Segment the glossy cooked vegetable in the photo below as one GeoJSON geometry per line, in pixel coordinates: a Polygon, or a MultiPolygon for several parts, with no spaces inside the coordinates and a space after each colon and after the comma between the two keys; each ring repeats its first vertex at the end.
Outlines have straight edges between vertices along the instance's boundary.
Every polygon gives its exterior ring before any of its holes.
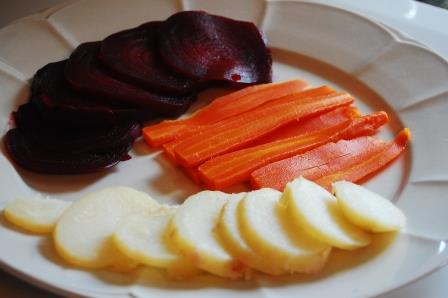
{"type": "Polygon", "coordinates": [[[122,160],[130,149],[132,142],[111,148],[106,152],[100,152],[90,151],[81,153],[61,152],[48,152],[35,147],[35,146],[23,132],[16,128],[8,131],[4,138],[5,146],[10,157],[19,165],[26,169],[37,172],[51,174],[76,174],[87,173],[106,169],[113,166],[122,160]]]}
{"type": "Polygon", "coordinates": [[[72,89],[65,79],[64,75],[64,71],[67,60],[57,62],[49,63],[36,72],[32,80],[31,93],[31,101],[37,108],[39,113],[48,121],[53,121],[57,126],[88,127],[109,126],[122,121],[135,121],[148,120],[155,117],[154,114],[146,112],[124,105],[120,105],[111,103],[107,105],[102,103],[97,97],[81,94],[72,89]]]}
{"type": "MultiPolygon", "coordinates": [[[[349,107],[342,107],[304,121],[295,121],[285,126],[283,126],[277,130],[253,142],[250,146],[255,146],[271,142],[278,140],[303,134],[330,127],[359,116],[360,114],[356,108],[348,106],[349,107]]],[[[182,142],[182,137],[173,141],[163,144],[162,148],[166,157],[176,164],[177,162],[174,148],[182,142]]]]}
{"type": "Polygon", "coordinates": [[[234,84],[257,84],[271,82],[272,76],[271,70],[272,60],[270,51],[267,47],[261,33],[253,23],[235,20],[220,16],[209,14],[203,11],[182,11],[171,16],[161,24],[159,31],[158,48],[163,60],[175,71],[185,76],[206,81],[224,80],[234,84]]]}
{"type": "Polygon", "coordinates": [[[158,115],[169,116],[178,116],[185,112],[194,98],[192,95],[186,96],[177,96],[161,94],[146,90],[128,83],[119,80],[109,75],[99,63],[97,58],[100,48],[100,42],[90,42],[79,45],[70,56],[65,68],[65,76],[71,86],[80,92],[101,98],[112,104],[125,104],[132,107],[144,109],[158,115]]]}
{"type": "Polygon", "coordinates": [[[254,188],[270,187],[279,190],[283,190],[286,184],[298,177],[302,176],[317,183],[328,190],[333,182],[340,180],[345,180],[355,182],[366,176],[379,170],[394,159],[399,156],[410,139],[410,131],[406,128],[399,133],[394,140],[388,142],[370,137],[361,137],[350,140],[341,140],[335,143],[331,142],[302,154],[293,157],[269,164],[254,171],[251,175],[251,183],[254,188]]]}
{"type": "Polygon", "coordinates": [[[111,167],[127,156],[133,142],[140,134],[140,125],[134,122],[125,122],[106,127],[93,128],[89,130],[82,128],[68,128],[63,125],[56,125],[52,122],[48,122],[45,118],[40,115],[31,102],[21,106],[15,115],[16,128],[9,130],[4,139],[5,148],[12,160],[24,168],[37,172],[53,174],[78,174],[101,170],[111,167]]]}
{"type": "Polygon", "coordinates": [[[284,82],[251,86],[215,99],[213,102],[195,113],[191,117],[183,119],[164,121],[158,124],[148,126],[143,129],[143,134],[147,143],[151,146],[156,147],[173,140],[179,138],[189,135],[200,129],[205,125],[209,125],[242,113],[250,110],[267,102],[295,93],[300,92],[309,87],[307,82],[299,80],[293,80],[284,82]]]}
{"type": "Polygon", "coordinates": [[[185,77],[175,72],[162,62],[157,47],[157,32],[162,22],[158,21],[152,21],[144,24],[138,27],[118,32],[107,37],[101,43],[101,49],[98,57],[103,64],[116,76],[121,79],[132,84],[135,84],[153,91],[171,94],[191,94],[196,92],[199,85],[199,81],[185,77]]]}
{"type": "Polygon", "coordinates": [[[354,119],[361,116],[360,111],[356,107],[352,106],[345,106],[328,112],[323,114],[321,114],[304,121],[296,121],[284,126],[277,130],[254,142],[254,146],[255,145],[263,144],[282,139],[313,132],[339,124],[345,121],[354,119]]]}
{"type": "Polygon", "coordinates": [[[345,166],[334,172],[323,176],[316,179],[316,182],[325,188],[330,189],[332,183],[341,180],[345,180],[353,182],[358,182],[363,178],[378,171],[395,159],[403,152],[411,138],[410,129],[405,128],[397,135],[393,141],[388,142],[386,147],[382,151],[367,157],[355,165],[349,166],[345,166]]]}
{"type": "Polygon", "coordinates": [[[261,137],[288,123],[323,113],[339,107],[348,105],[353,102],[353,97],[347,93],[339,93],[335,92],[328,95],[308,97],[302,94],[293,95],[285,97],[245,113],[228,121],[187,138],[175,147],[176,157],[180,164],[187,167],[195,166],[211,158],[233,150],[241,148],[261,137]]]}
{"type": "Polygon", "coordinates": [[[198,168],[202,179],[210,189],[222,189],[231,185],[249,180],[251,172],[267,164],[287,158],[312,149],[331,141],[336,141],[340,139],[349,139],[364,135],[369,135],[375,133],[378,128],[387,122],[387,114],[383,112],[379,112],[374,114],[365,116],[351,120],[347,120],[338,124],[320,129],[318,129],[313,132],[299,134],[295,136],[281,139],[260,145],[239,150],[218,156],[202,164],[198,168]]]}

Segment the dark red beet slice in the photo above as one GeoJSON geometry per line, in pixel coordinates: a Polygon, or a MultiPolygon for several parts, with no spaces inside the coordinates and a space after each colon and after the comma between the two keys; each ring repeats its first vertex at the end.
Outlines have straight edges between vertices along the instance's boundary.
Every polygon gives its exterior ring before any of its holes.
{"type": "Polygon", "coordinates": [[[45,116],[45,118],[66,126],[107,126],[122,121],[129,121],[134,120],[139,121],[148,120],[155,117],[152,113],[145,113],[141,110],[133,108],[114,105],[108,106],[98,103],[97,99],[81,94],[75,91],[69,86],[64,77],[64,71],[67,60],[57,62],[48,64],[39,70],[34,76],[31,89],[32,93],[31,99],[45,116]]]}
{"type": "Polygon", "coordinates": [[[200,85],[198,81],[184,77],[174,72],[162,62],[157,50],[157,31],[161,22],[149,22],[138,27],[113,34],[103,40],[101,44],[101,49],[98,57],[103,64],[117,77],[130,83],[159,92],[171,94],[190,94],[196,91],[200,85]]]}
{"type": "Polygon", "coordinates": [[[125,159],[134,141],[140,134],[140,125],[135,122],[122,122],[106,127],[89,128],[79,127],[67,129],[64,125],[56,125],[41,115],[33,101],[20,106],[14,114],[16,128],[9,130],[4,139],[5,148],[12,159],[19,165],[31,171],[52,174],[76,174],[92,172],[108,168],[125,159]]]}
{"type": "Polygon", "coordinates": [[[266,46],[261,33],[253,23],[234,20],[200,11],[184,11],[173,15],[161,24],[159,31],[159,51],[164,61],[176,71],[186,76],[202,80],[224,80],[237,84],[254,84],[271,82],[272,78],[271,70],[272,58],[269,50],[266,46]]]}
{"type": "MultiPolygon", "coordinates": [[[[17,111],[13,112],[13,116],[14,122],[16,127],[20,127],[22,129],[27,130],[37,129],[37,127],[45,127],[46,123],[45,119],[41,115],[38,109],[34,103],[30,101],[27,103],[20,106],[17,111]]],[[[64,125],[56,125],[55,128],[65,129],[64,125]]]]}
{"type": "Polygon", "coordinates": [[[108,127],[88,128],[81,127],[68,129],[63,126],[54,125],[54,123],[48,121],[40,115],[33,103],[30,102],[19,107],[18,111],[14,113],[16,126],[22,133],[31,147],[38,151],[53,152],[68,152],[73,154],[77,154],[87,152],[106,152],[116,147],[129,146],[140,134],[140,125],[135,122],[122,122],[108,127]]]}
{"type": "Polygon", "coordinates": [[[77,174],[93,172],[106,169],[111,167],[118,163],[124,157],[125,157],[131,146],[131,143],[120,147],[116,147],[107,152],[86,152],[82,153],[60,152],[49,152],[35,148],[29,141],[23,131],[16,128],[8,131],[4,138],[5,147],[11,158],[19,165],[31,171],[49,174],[77,174]]]}
{"type": "Polygon", "coordinates": [[[97,57],[100,47],[100,42],[91,42],[82,44],[76,48],[69,58],[65,68],[65,76],[71,86],[80,92],[101,98],[108,99],[109,103],[120,104],[144,109],[163,116],[177,116],[185,112],[189,106],[194,96],[173,96],[158,94],[135,86],[117,79],[109,75],[102,67],[99,63],[97,57]]]}

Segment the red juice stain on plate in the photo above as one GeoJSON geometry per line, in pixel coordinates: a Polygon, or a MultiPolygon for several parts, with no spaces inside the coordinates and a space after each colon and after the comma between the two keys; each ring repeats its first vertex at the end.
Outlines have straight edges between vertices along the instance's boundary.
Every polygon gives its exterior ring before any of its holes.
{"type": "Polygon", "coordinates": [[[126,161],[131,159],[132,158],[129,154],[125,154],[121,159],[121,161],[126,161]]]}
{"type": "Polygon", "coordinates": [[[232,74],[231,79],[234,81],[240,81],[241,80],[241,76],[238,74],[232,74]]]}

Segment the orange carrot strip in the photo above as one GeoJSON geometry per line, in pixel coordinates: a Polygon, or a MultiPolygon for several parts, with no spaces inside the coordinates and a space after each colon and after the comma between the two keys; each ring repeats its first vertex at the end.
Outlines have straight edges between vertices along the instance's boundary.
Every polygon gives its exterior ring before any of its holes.
{"type": "MultiPolygon", "coordinates": [[[[350,140],[341,140],[335,143],[328,143],[302,154],[293,157],[269,164],[255,171],[251,175],[251,183],[254,188],[270,187],[279,190],[283,190],[287,183],[298,177],[303,176],[310,180],[317,181],[323,177],[331,175],[352,168],[356,168],[356,164],[364,164],[358,170],[368,176],[374,166],[364,162],[375,156],[380,156],[386,153],[393,143],[403,146],[409,138],[409,131],[406,129],[397,136],[395,141],[388,142],[370,137],[365,136],[350,140]],[[367,165],[371,166],[370,169],[367,165]]],[[[375,169],[382,168],[383,164],[375,169]]]]}
{"type": "MultiPolygon", "coordinates": [[[[368,134],[373,134],[377,129],[388,121],[386,112],[379,112],[351,120],[349,119],[340,123],[307,133],[302,133],[293,137],[286,138],[224,154],[211,159],[199,166],[199,171],[203,180],[210,189],[221,189],[237,183],[249,180],[251,172],[267,164],[287,158],[307,151],[331,141],[335,141],[341,138],[351,138],[368,134]]],[[[315,119],[306,122],[308,124],[315,119]]]]}
{"type": "Polygon", "coordinates": [[[339,107],[348,105],[353,102],[353,98],[349,93],[335,93],[321,97],[304,98],[301,96],[283,101],[279,100],[272,104],[267,104],[239,116],[228,126],[219,126],[214,129],[207,129],[202,133],[196,134],[188,138],[175,147],[175,151],[177,159],[183,166],[190,167],[195,166],[215,156],[238,149],[290,122],[320,114],[339,107]]]}
{"type": "Polygon", "coordinates": [[[354,164],[369,156],[381,151],[388,144],[384,141],[369,137],[361,137],[351,140],[341,140],[335,143],[331,142],[302,154],[293,157],[269,164],[256,170],[251,173],[251,185],[255,188],[271,187],[282,191],[287,183],[302,175],[311,180],[315,180],[322,176],[340,169],[341,165],[350,161],[354,164]]]}
{"type": "Polygon", "coordinates": [[[202,187],[203,186],[204,186],[203,180],[201,179],[200,174],[197,168],[198,167],[185,168],[187,167],[182,167],[182,168],[188,177],[197,185],[202,187]]]}
{"type": "MultiPolygon", "coordinates": [[[[238,116],[234,117],[230,117],[222,121],[208,125],[192,126],[190,131],[185,132],[185,136],[180,137],[162,145],[162,148],[165,154],[171,161],[176,162],[175,147],[184,141],[187,136],[194,134],[198,134],[207,130],[213,129],[217,129],[219,127],[228,127],[232,126],[236,127],[240,125],[240,120],[238,116]]],[[[333,89],[327,86],[322,86],[286,96],[278,100],[284,102],[292,100],[297,100],[298,96],[306,97],[327,95],[332,94],[337,92],[333,89]]],[[[323,118],[322,121],[317,121],[313,124],[316,128],[316,130],[319,125],[323,125],[323,122],[337,122],[341,118],[345,117],[345,118],[353,116],[357,113],[352,107],[343,107],[347,109],[338,112],[338,116],[334,115],[330,118],[336,118],[334,119],[329,119],[323,118]]],[[[271,103],[269,103],[266,105],[276,104],[277,100],[276,100],[271,103]]],[[[293,133],[293,129],[289,129],[290,133],[293,133]]]]}
{"type": "MultiPolygon", "coordinates": [[[[360,112],[357,108],[349,106],[350,107],[342,107],[307,120],[294,122],[279,129],[258,140],[256,140],[252,146],[259,145],[278,140],[312,132],[330,127],[360,116],[360,112]]],[[[184,140],[180,138],[161,145],[162,149],[167,157],[173,162],[177,162],[174,148],[184,140]]]]}
{"type": "Polygon", "coordinates": [[[352,124],[345,129],[339,132],[338,139],[351,139],[356,137],[372,135],[376,133],[378,128],[387,123],[389,119],[387,113],[383,111],[375,112],[374,113],[353,119],[352,124]]]}
{"type": "MultiPolygon", "coordinates": [[[[175,147],[181,143],[187,138],[192,135],[196,135],[208,130],[220,129],[222,127],[237,127],[241,125],[240,116],[233,116],[235,117],[230,117],[221,121],[207,125],[203,125],[191,126],[189,130],[184,132],[185,135],[171,141],[162,145],[164,151],[167,157],[172,160],[176,161],[175,147]]],[[[261,106],[267,108],[272,105],[276,105],[280,102],[287,103],[285,102],[296,101],[300,97],[307,98],[311,97],[328,95],[337,93],[335,90],[327,86],[319,87],[291,94],[272,101],[261,106]]]]}
{"type": "Polygon", "coordinates": [[[168,121],[164,121],[156,125],[148,126],[143,129],[143,135],[147,143],[151,146],[155,147],[174,139],[190,133],[196,126],[214,123],[250,110],[267,102],[277,99],[281,97],[302,91],[309,87],[308,82],[301,80],[293,80],[285,82],[274,83],[251,86],[215,99],[212,103],[198,111],[188,118],[168,121]]]}
{"type": "Polygon", "coordinates": [[[318,178],[315,182],[325,188],[330,189],[332,184],[333,183],[340,180],[345,180],[353,182],[356,182],[369,175],[378,171],[400,155],[402,153],[411,137],[410,131],[406,128],[397,135],[394,141],[389,142],[387,147],[382,151],[350,167],[346,167],[332,174],[318,178]]]}
{"type": "MultiPolygon", "coordinates": [[[[192,130],[186,136],[180,137],[176,139],[162,145],[164,152],[169,159],[176,162],[175,147],[181,143],[189,136],[193,135],[193,134],[197,135],[207,130],[219,129],[221,127],[239,127],[241,120],[239,115],[234,117],[230,117],[219,122],[207,125],[195,126],[191,128],[192,130]]],[[[297,100],[299,96],[305,98],[317,96],[322,96],[326,95],[335,94],[336,92],[335,90],[327,86],[324,86],[306,90],[301,92],[288,95],[281,98],[265,104],[265,106],[269,106],[278,104],[280,102],[289,102],[292,100],[297,100]]]]}
{"type": "Polygon", "coordinates": [[[328,142],[331,137],[341,129],[347,127],[350,121],[348,120],[339,125],[308,134],[275,141],[264,144],[235,151],[215,157],[200,165],[198,169],[202,179],[210,189],[215,189],[220,190],[231,185],[248,180],[251,172],[265,165],[312,149],[328,142]]]}
{"type": "Polygon", "coordinates": [[[166,157],[171,161],[175,163],[177,163],[177,161],[174,149],[182,140],[180,139],[176,139],[162,145],[162,149],[166,157]]]}
{"type": "Polygon", "coordinates": [[[289,124],[284,126],[260,139],[255,142],[256,145],[263,144],[281,139],[309,133],[339,124],[344,121],[353,119],[361,116],[361,114],[357,108],[350,106],[346,107],[342,107],[331,111],[327,113],[321,114],[305,121],[293,122],[289,124]]]}

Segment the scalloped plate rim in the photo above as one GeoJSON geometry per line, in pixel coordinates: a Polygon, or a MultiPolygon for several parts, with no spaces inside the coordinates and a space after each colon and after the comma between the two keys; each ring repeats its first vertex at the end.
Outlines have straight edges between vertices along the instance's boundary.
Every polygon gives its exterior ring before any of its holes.
{"type": "MultiPolygon", "coordinates": [[[[426,52],[436,56],[447,64],[448,64],[448,60],[437,53],[429,46],[412,38],[402,33],[398,30],[380,22],[375,21],[362,14],[351,11],[347,9],[328,4],[316,3],[298,0],[297,1],[285,0],[267,0],[264,2],[281,2],[302,3],[333,8],[355,16],[360,17],[372,24],[372,26],[380,27],[391,36],[398,43],[407,44],[411,46],[420,48],[426,52]]],[[[80,289],[73,288],[71,289],[64,288],[63,284],[42,282],[38,277],[23,272],[19,269],[11,266],[5,262],[0,257],[0,267],[1,267],[11,274],[30,283],[48,290],[62,295],[73,294],[82,295],[88,297],[89,294],[80,289]]],[[[21,18],[12,22],[6,26],[0,29],[0,31],[8,27],[33,18],[41,18],[46,20],[52,15],[61,9],[65,8],[78,1],[70,0],[44,10],[38,13],[21,18]]],[[[414,282],[434,272],[448,264],[448,254],[437,266],[418,276],[394,287],[388,289],[377,294],[387,293],[398,289],[414,282]]],[[[0,71],[6,72],[8,74],[21,81],[25,80],[7,69],[0,67],[0,71]]],[[[132,289],[131,287],[127,295],[132,296],[132,289]]],[[[6,64],[6,66],[13,68],[13,66],[6,64]]],[[[112,296],[120,295],[122,294],[112,294],[112,296]]]]}

